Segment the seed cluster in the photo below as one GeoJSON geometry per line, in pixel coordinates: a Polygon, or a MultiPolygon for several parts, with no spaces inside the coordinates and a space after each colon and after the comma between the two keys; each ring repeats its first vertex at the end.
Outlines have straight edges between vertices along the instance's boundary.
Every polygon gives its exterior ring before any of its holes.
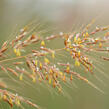
{"type": "MultiPolygon", "coordinates": [[[[53,35],[46,37],[39,36],[37,33],[35,34],[30,35],[28,31],[28,27],[24,27],[16,37],[16,38],[11,41],[5,41],[0,50],[0,66],[2,71],[10,73],[17,77],[21,81],[23,81],[23,78],[26,76],[30,79],[35,83],[38,83],[35,81],[44,82],[50,85],[54,88],[58,89],[59,92],[62,92],[62,87],[61,82],[67,83],[68,78],[71,82],[73,80],[73,76],[87,83],[98,90],[102,91],[98,88],[86,78],[80,75],[80,73],[74,71],[75,67],[83,67],[86,71],[92,73],[90,74],[94,74],[94,65],[90,58],[91,57],[86,54],[86,52],[91,53],[95,53],[95,52],[99,53],[104,52],[109,52],[109,33],[108,31],[109,27],[102,27],[100,28],[96,27],[95,31],[89,32],[89,28],[92,24],[88,24],[83,31],[76,33],[77,32],[70,33],[66,33],[60,32],[60,34],[53,35]],[[70,56],[74,63],[64,63],[64,60],[62,63],[56,61],[56,55],[60,52],[65,52],[70,56]],[[50,45],[50,47],[46,44],[54,40],[58,38],[63,41],[63,47],[61,48],[53,49],[50,45]],[[7,55],[10,50],[13,54],[13,58],[7,58],[7,55]],[[99,32],[105,32],[104,36],[100,37],[95,34],[99,32]],[[3,63],[8,62],[9,62],[11,66],[8,66],[3,63]],[[30,46],[35,45],[34,49],[30,46]],[[23,61],[19,61],[19,59],[23,59],[23,61]],[[28,49],[29,46],[32,49],[28,49]],[[74,66],[73,68],[71,67],[74,66]]],[[[17,95],[15,95],[6,90],[0,89],[1,99],[9,103],[11,107],[15,104],[20,106],[20,102],[24,102],[38,108],[38,106],[25,99],[24,98],[17,95]]],[[[109,58],[103,56],[99,58],[102,59],[109,61],[109,58]]],[[[5,84],[1,83],[0,82],[0,86],[8,89],[5,84]]]]}

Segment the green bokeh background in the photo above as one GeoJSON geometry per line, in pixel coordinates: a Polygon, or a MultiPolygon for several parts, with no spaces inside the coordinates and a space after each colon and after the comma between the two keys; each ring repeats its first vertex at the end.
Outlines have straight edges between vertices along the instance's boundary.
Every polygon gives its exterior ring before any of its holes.
{"type": "MultiPolygon", "coordinates": [[[[68,32],[71,28],[71,23],[74,27],[72,28],[77,28],[81,26],[81,25],[90,21],[90,19],[95,18],[93,17],[98,17],[97,24],[102,25],[104,25],[109,24],[108,18],[107,11],[104,6],[108,6],[106,0],[103,2],[102,0],[97,4],[93,1],[92,3],[91,0],[87,1],[84,0],[84,4],[79,0],[74,0],[66,2],[66,0],[60,0],[60,2],[56,0],[56,2],[48,0],[42,1],[44,0],[30,0],[32,1],[26,0],[0,0],[0,45],[2,44],[15,29],[17,23],[18,29],[32,20],[34,19],[41,18],[44,20],[52,22],[55,26],[53,27],[59,27],[61,31],[62,30],[66,30],[67,28],[68,32]],[[94,4],[94,9],[91,10],[91,8],[94,4]],[[67,16],[68,14],[68,18],[64,18],[64,16],[67,16]],[[101,12],[100,17],[97,16],[99,16],[99,12],[101,12]],[[63,12],[64,9],[64,14],[62,14],[63,12]],[[100,8],[103,7],[103,9],[100,8]]],[[[66,87],[65,88],[66,91],[70,97],[61,95],[62,94],[55,94],[55,91],[51,90],[52,91],[48,91],[48,89],[40,86],[40,85],[31,85],[29,90],[27,85],[24,85],[18,88],[17,91],[26,97],[32,98],[35,103],[36,103],[44,109],[109,109],[109,62],[105,62],[103,66],[106,68],[102,70],[106,73],[107,77],[102,76],[104,75],[99,75],[99,72],[95,72],[98,73],[99,78],[104,81],[104,84],[103,84],[97,80],[95,80],[94,76],[93,78],[89,75],[88,74],[88,78],[92,80],[99,87],[104,91],[104,95],[95,89],[85,83],[81,81],[75,80],[77,86],[76,89],[73,85],[69,86],[72,88],[66,87]]],[[[0,105],[0,109],[6,109],[11,108],[5,103],[1,102],[0,105]]],[[[33,108],[24,104],[25,109],[33,109],[33,108]]],[[[18,107],[14,106],[13,109],[19,109],[18,107]]],[[[102,66],[101,66],[97,68],[102,68],[102,66]]],[[[98,0],[95,1],[98,2],[98,0]]],[[[99,65],[99,63],[96,64],[99,65]]]]}

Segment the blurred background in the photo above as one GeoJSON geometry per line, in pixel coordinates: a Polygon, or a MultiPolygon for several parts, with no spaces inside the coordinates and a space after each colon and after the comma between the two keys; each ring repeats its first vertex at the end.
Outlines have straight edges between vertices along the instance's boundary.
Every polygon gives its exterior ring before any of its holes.
{"type": "MultiPolygon", "coordinates": [[[[26,24],[32,20],[39,19],[41,18],[43,20],[48,21],[54,25],[54,28],[59,28],[60,31],[71,31],[76,30],[82,26],[88,23],[94,18],[96,18],[96,24],[101,26],[102,25],[104,26],[109,25],[109,16],[108,12],[109,8],[109,0],[0,0],[0,43],[2,43],[13,31],[16,27],[16,26],[21,27],[26,24]]],[[[105,78],[101,76],[100,78],[104,81],[105,85],[100,83],[101,82],[95,81],[98,85],[105,93],[104,95],[93,88],[92,88],[84,83],[81,82],[77,84],[78,88],[68,89],[67,90],[70,96],[70,99],[64,96],[58,95],[52,95],[46,90],[42,90],[41,89],[40,94],[34,92],[36,95],[36,97],[34,97],[34,100],[40,104],[45,109],[109,109],[109,78],[105,78]],[[41,95],[38,98],[37,98],[37,95],[41,95]]],[[[106,65],[108,67],[103,71],[109,76],[109,68],[108,70],[109,63],[105,63],[105,67],[106,65]]],[[[29,91],[28,94],[30,93],[29,91]]]]}

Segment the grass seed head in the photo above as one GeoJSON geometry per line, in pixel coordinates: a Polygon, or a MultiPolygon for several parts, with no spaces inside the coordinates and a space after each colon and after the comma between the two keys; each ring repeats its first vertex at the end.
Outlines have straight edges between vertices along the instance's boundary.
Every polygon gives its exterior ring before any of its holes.
{"type": "MultiPolygon", "coordinates": [[[[63,86],[62,83],[66,84],[70,82],[68,80],[73,81],[73,77],[81,80],[90,85],[101,92],[102,92],[99,88],[92,83],[85,77],[81,75],[78,69],[76,72],[76,68],[80,69],[82,68],[86,71],[91,73],[92,74],[96,74],[94,73],[96,66],[92,61],[96,61],[97,59],[96,58],[91,56],[90,54],[98,54],[98,56],[102,54],[103,53],[105,54],[109,52],[109,32],[106,31],[109,29],[109,26],[105,27],[96,27],[93,31],[89,31],[90,27],[95,22],[93,21],[87,25],[83,30],[77,32],[67,33],[62,32],[58,34],[46,36],[43,37],[43,35],[39,34],[40,32],[33,33],[29,32],[29,26],[22,28],[16,38],[9,42],[7,41],[2,44],[0,51],[0,66],[1,70],[11,77],[15,79],[19,78],[18,81],[19,79],[22,83],[24,81],[29,82],[24,78],[27,78],[31,80],[34,84],[38,84],[40,82],[44,82],[44,84],[52,86],[54,90],[57,89],[59,93],[63,92],[62,89],[63,86]],[[100,32],[105,32],[104,36],[100,37],[96,34],[100,32]],[[55,49],[54,44],[49,44],[54,42],[51,41],[54,41],[57,45],[55,49]],[[62,56],[66,57],[61,60],[62,56]],[[65,62],[67,59],[67,63],[65,62]],[[25,52],[21,51],[24,50],[25,52]],[[16,76],[11,76],[14,75],[16,76]]],[[[20,96],[16,96],[16,95],[8,91],[8,88],[6,84],[2,82],[0,82],[0,91],[1,99],[6,102],[13,108],[13,104],[20,106],[22,102],[23,102],[37,108],[39,108],[37,105],[27,100],[20,96]],[[7,90],[3,90],[2,88],[7,88],[7,90]]],[[[109,61],[109,58],[105,56],[100,56],[99,59],[109,61]]]]}

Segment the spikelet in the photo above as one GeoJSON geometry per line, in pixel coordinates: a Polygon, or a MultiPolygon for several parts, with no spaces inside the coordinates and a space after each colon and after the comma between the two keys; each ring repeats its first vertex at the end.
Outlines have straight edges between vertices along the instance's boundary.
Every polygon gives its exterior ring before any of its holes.
{"type": "Polygon", "coordinates": [[[89,37],[89,33],[87,31],[86,33],[86,37],[89,37]]]}
{"type": "Polygon", "coordinates": [[[80,63],[77,58],[75,61],[75,66],[79,66],[78,67],[80,66],[80,63]]]}
{"type": "Polygon", "coordinates": [[[67,65],[66,72],[69,73],[70,69],[69,65],[68,67],[67,65]]]}
{"type": "Polygon", "coordinates": [[[21,52],[20,49],[13,48],[15,49],[13,50],[16,55],[17,56],[21,56],[21,52]]]}
{"type": "Polygon", "coordinates": [[[36,79],[33,75],[32,77],[32,80],[35,84],[36,80],[36,79]]]}
{"type": "Polygon", "coordinates": [[[49,79],[49,83],[50,85],[52,81],[50,77],[49,79]]]}
{"type": "Polygon", "coordinates": [[[21,73],[19,77],[19,81],[20,79],[22,82],[23,78],[23,74],[21,73]]]}
{"type": "Polygon", "coordinates": [[[35,64],[37,67],[38,62],[39,61],[35,60],[35,64]]]}
{"type": "Polygon", "coordinates": [[[39,63],[40,69],[42,69],[42,63],[41,62],[39,63]]]}
{"type": "Polygon", "coordinates": [[[43,46],[44,48],[45,44],[44,40],[43,39],[41,42],[41,46],[43,46]]]}
{"type": "Polygon", "coordinates": [[[66,77],[64,73],[63,79],[64,83],[66,81],[66,77]]]}
{"type": "Polygon", "coordinates": [[[44,60],[46,64],[50,64],[50,61],[46,58],[44,58],[44,60]]]}
{"type": "Polygon", "coordinates": [[[78,57],[82,56],[81,55],[80,51],[78,51],[78,57]]]}
{"type": "Polygon", "coordinates": [[[55,52],[51,52],[53,53],[51,55],[54,60],[55,57],[55,52]]]}

